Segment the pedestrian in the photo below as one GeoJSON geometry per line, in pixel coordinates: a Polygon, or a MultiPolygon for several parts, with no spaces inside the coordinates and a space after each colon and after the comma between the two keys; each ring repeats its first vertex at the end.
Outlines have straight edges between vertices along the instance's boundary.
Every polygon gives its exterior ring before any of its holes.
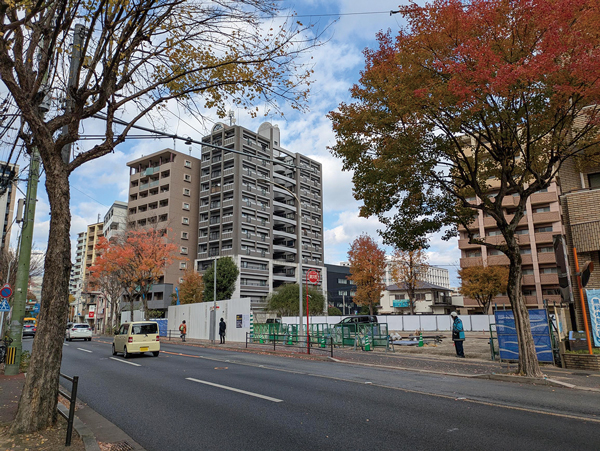
{"type": "Polygon", "coordinates": [[[182,341],[184,342],[187,340],[185,340],[187,332],[187,327],[186,322],[184,319],[179,327],[180,334],[181,332],[180,338],[182,338],[182,341]]]}
{"type": "Polygon", "coordinates": [[[463,344],[465,337],[464,331],[463,324],[457,313],[454,311],[450,313],[453,319],[452,334],[452,339],[455,345],[457,357],[461,358],[465,358],[463,344]]]}
{"type": "Polygon", "coordinates": [[[220,321],[219,326],[220,344],[225,344],[226,323],[225,323],[223,318],[221,318],[220,321]]]}

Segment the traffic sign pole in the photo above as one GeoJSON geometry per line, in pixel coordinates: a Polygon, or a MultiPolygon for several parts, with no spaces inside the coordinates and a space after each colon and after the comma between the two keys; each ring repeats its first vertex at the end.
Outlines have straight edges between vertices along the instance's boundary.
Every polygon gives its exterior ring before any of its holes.
{"type": "Polygon", "coordinates": [[[312,269],[307,271],[306,276],[306,306],[307,328],[307,353],[310,354],[310,343],[309,322],[309,303],[308,284],[309,282],[313,284],[318,284],[320,279],[320,275],[318,271],[312,269]]]}

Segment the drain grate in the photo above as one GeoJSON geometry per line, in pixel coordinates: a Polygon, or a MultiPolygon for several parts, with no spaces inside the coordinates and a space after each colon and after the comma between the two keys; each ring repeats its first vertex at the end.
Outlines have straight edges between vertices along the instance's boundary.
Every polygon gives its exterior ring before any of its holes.
{"type": "Polygon", "coordinates": [[[125,441],[120,441],[122,442],[118,442],[110,443],[109,446],[108,451],[133,451],[134,449],[130,444],[125,441]]]}

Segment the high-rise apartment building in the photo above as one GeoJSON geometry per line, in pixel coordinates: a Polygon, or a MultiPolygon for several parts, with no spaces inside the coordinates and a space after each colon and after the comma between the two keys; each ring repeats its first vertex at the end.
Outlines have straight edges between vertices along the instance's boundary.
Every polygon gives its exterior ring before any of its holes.
{"type": "Polygon", "coordinates": [[[125,231],[127,226],[127,219],[128,203],[120,201],[115,201],[104,216],[103,236],[108,240],[109,240],[113,237],[125,231]]]}
{"type": "Polygon", "coordinates": [[[301,154],[288,151],[281,146],[279,128],[268,123],[262,124],[256,133],[240,126],[217,123],[210,134],[202,139],[204,143],[216,145],[240,152],[236,153],[206,145],[202,147],[199,200],[198,246],[196,268],[203,272],[220,256],[232,257],[240,270],[234,297],[248,297],[252,299],[252,309],[261,309],[269,292],[283,284],[296,282],[299,265],[305,271],[312,267],[322,272],[321,284],[326,285],[323,257],[323,225],[322,168],[320,163],[301,154]],[[302,256],[297,255],[299,242],[302,256]]]}
{"type": "Polygon", "coordinates": [[[0,251],[9,248],[16,195],[16,187],[15,176],[18,172],[19,168],[15,165],[0,162],[0,251]]]}
{"type": "Polygon", "coordinates": [[[174,289],[180,282],[185,270],[192,267],[197,252],[198,234],[198,197],[200,180],[200,160],[172,149],[166,149],[127,163],[130,170],[130,180],[128,204],[128,225],[133,228],[156,227],[162,229],[170,229],[169,236],[178,245],[178,260],[165,269],[164,277],[158,283],[153,285],[152,291],[148,297],[148,308],[166,310],[171,303],[171,295],[174,289]]]}
{"type": "MultiPolygon", "coordinates": [[[[532,194],[527,201],[525,213],[515,232],[518,236],[523,268],[522,291],[528,308],[541,308],[545,301],[552,303],[561,301],[560,290],[558,283],[558,272],[553,243],[553,235],[564,235],[564,229],[561,220],[561,209],[559,201],[560,188],[554,180],[548,188],[532,194]]],[[[483,246],[475,244],[469,244],[466,229],[459,227],[459,238],[458,245],[461,252],[460,268],[473,266],[509,265],[509,259],[498,250],[490,250],[483,246]]],[[[470,225],[470,230],[490,243],[501,243],[503,239],[494,219],[480,211],[478,216],[470,225]]],[[[516,195],[503,198],[503,206],[506,217],[510,221],[511,213],[519,202],[519,197],[516,195]]],[[[478,311],[479,307],[474,299],[464,298],[465,308],[478,311]]],[[[495,297],[493,304],[504,305],[510,304],[506,294],[495,297]]],[[[490,185],[494,186],[495,180],[490,180],[490,185]]]]}

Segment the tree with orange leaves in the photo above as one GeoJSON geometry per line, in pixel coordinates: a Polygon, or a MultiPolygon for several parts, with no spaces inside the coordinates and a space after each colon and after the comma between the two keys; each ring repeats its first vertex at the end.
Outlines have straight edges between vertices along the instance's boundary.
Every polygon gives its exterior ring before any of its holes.
{"type": "Polygon", "coordinates": [[[177,246],[167,238],[168,230],[152,228],[128,230],[119,240],[109,241],[101,238],[96,247],[101,253],[95,264],[90,270],[98,280],[99,274],[115,273],[130,302],[130,310],[133,318],[133,305],[135,300],[142,300],[142,312],[147,312],[147,297],[152,285],[158,282],[163,275],[165,268],[178,258],[175,254],[177,246]]]}
{"type": "Polygon", "coordinates": [[[424,281],[429,268],[427,255],[423,249],[419,249],[407,251],[396,249],[393,253],[391,265],[391,275],[394,282],[401,288],[405,288],[408,294],[411,314],[415,314],[414,307],[415,309],[416,291],[420,285],[420,282],[424,281]]]}
{"type": "Polygon", "coordinates": [[[371,316],[374,312],[374,307],[380,303],[381,293],[385,286],[383,282],[385,271],[385,252],[377,244],[373,238],[366,234],[362,234],[354,240],[348,253],[349,258],[351,279],[357,287],[356,293],[353,300],[357,305],[368,306],[371,316]]]}
{"type": "Polygon", "coordinates": [[[412,3],[401,9],[407,23],[395,37],[390,32],[378,34],[378,48],[365,50],[366,64],[358,84],[351,89],[353,101],[330,113],[337,142],[331,151],[344,160],[344,169],[353,172],[355,198],[363,201],[361,216],[376,215],[386,226],[384,241],[406,250],[427,247],[430,234],[444,229],[446,239],[456,236],[460,225],[471,243],[504,253],[510,269],[507,291],[514,316],[519,350],[519,374],[542,378],[522,288],[522,261],[516,229],[526,212],[529,197],[551,186],[565,161],[600,157],[600,34],[600,10],[597,0],[435,0],[425,4],[412,3]],[[490,240],[478,235],[472,223],[481,212],[501,231],[502,240],[490,240]]]}

